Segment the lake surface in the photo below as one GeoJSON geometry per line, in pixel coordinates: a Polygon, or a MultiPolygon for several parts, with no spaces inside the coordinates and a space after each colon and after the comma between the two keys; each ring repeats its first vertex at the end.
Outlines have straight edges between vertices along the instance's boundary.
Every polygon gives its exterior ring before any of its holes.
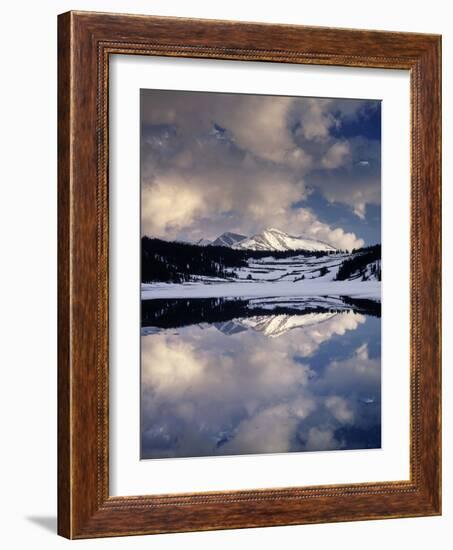
{"type": "Polygon", "coordinates": [[[159,299],[142,301],[141,458],[186,457],[381,448],[381,344],[380,303],[371,300],[329,296],[311,297],[261,298],[159,299]]]}

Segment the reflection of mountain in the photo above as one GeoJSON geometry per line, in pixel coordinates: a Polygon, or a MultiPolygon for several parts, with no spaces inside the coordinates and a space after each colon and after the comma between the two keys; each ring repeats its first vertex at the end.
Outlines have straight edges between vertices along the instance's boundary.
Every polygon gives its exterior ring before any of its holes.
{"type": "Polygon", "coordinates": [[[318,324],[334,317],[337,313],[350,311],[358,313],[380,316],[380,302],[364,299],[353,299],[349,297],[328,297],[297,297],[279,298],[275,297],[247,299],[235,298],[158,299],[142,301],[142,321],[143,333],[149,333],[149,327],[160,329],[174,328],[206,323],[213,324],[226,334],[235,334],[246,329],[252,329],[268,336],[277,336],[297,327],[307,327],[318,324]]]}
{"type": "Polygon", "coordinates": [[[257,331],[268,337],[277,337],[295,328],[306,328],[326,321],[336,316],[337,312],[327,312],[323,313],[310,313],[290,315],[289,314],[273,315],[263,315],[239,319],[225,323],[219,323],[215,325],[222,333],[229,335],[238,333],[248,329],[257,331]]]}
{"type": "Polygon", "coordinates": [[[244,326],[239,319],[229,321],[214,323],[214,326],[224,334],[229,336],[243,332],[249,329],[245,326],[244,326]]]}

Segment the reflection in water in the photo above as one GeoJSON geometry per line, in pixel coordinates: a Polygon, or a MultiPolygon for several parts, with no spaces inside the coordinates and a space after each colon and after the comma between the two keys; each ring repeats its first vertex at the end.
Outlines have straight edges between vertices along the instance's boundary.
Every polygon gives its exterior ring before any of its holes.
{"type": "Polygon", "coordinates": [[[142,303],[142,423],[141,430],[142,458],[186,457],[348,449],[380,448],[381,441],[380,354],[380,308],[366,300],[353,304],[342,298],[320,298],[232,300],[154,300],[142,303]]]}

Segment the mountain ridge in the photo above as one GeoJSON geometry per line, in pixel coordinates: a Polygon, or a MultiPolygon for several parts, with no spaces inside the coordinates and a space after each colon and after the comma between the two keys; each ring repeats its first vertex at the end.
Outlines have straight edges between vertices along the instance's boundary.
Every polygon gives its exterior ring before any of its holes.
{"type": "Polygon", "coordinates": [[[281,251],[279,252],[302,250],[310,252],[315,252],[319,251],[326,252],[334,252],[337,250],[325,241],[304,236],[294,236],[273,227],[269,227],[264,230],[249,237],[238,233],[228,231],[223,233],[213,240],[201,239],[195,243],[201,246],[222,246],[238,250],[268,251],[272,252],[281,251]]]}
{"type": "Polygon", "coordinates": [[[231,247],[235,244],[241,242],[242,240],[247,239],[247,236],[233,232],[227,231],[218,236],[214,241],[210,242],[210,246],[224,246],[231,247]]]}
{"type": "Polygon", "coordinates": [[[243,250],[259,250],[280,251],[301,250],[334,252],[336,249],[324,241],[302,236],[294,236],[275,228],[269,227],[263,231],[243,240],[233,244],[231,248],[243,250]]]}

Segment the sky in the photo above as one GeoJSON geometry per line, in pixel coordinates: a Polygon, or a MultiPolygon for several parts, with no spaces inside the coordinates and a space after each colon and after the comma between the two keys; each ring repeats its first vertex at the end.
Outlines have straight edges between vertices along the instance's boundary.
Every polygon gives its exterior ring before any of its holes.
{"type": "Polygon", "coordinates": [[[226,230],[250,236],[273,226],[292,235],[319,239],[337,248],[350,249],[381,242],[381,102],[376,100],[296,97],[155,90],[141,90],[141,170],[142,234],[172,240],[196,242],[201,239],[213,240],[226,230]]]}

